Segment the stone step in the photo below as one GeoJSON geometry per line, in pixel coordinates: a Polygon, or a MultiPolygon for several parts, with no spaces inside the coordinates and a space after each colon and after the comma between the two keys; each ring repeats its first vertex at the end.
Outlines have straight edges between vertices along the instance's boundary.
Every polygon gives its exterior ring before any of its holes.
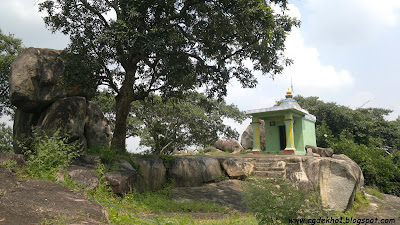
{"type": "Polygon", "coordinates": [[[285,177],[286,173],[285,171],[254,171],[250,174],[254,176],[266,177],[281,178],[285,177]]]}
{"type": "Polygon", "coordinates": [[[270,167],[260,166],[256,165],[253,170],[260,171],[285,171],[286,168],[278,167],[270,167]]]}
{"type": "MultiPolygon", "coordinates": [[[[283,161],[275,161],[273,162],[258,162],[254,163],[255,168],[256,167],[267,168],[277,168],[285,169],[286,167],[286,163],[283,161]]],[[[274,170],[276,169],[272,169],[274,170]]]]}

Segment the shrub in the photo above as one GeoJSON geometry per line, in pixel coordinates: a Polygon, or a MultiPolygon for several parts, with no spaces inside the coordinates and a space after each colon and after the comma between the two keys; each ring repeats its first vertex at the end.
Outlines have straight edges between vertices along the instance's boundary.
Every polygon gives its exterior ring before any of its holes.
{"type": "Polygon", "coordinates": [[[260,180],[258,181],[253,181],[248,184],[247,191],[244,198],[250,210],[256,214],[256,217],[260,224],[288,224],[290,219],[305,218],[314,218],[322,216],[326,214],[318,198],[317,193],[304,190],[299,190],[294,184],[284,180],[260,180]]]}
{"type": "Polygon", "coordinates": [[[331,142],[330,147],[334,149],[336,154],[345,154],[357,163],[362,170],[366,185],[375,186],[382,192],[395,195],[400,196],[400,165],[396,164],[395,157],[392,157],[386,154],[384,150],[375,147],[355,143],[351,135],[345,132],[343,132],[337,140],[331,142]]]}
{"type": "Polygon", "coordinates": [[[13,132],[11,127],[6,125],[5,123],[0,123],[0,152],[13,153],[13,146],[12,144],[13,140],[12,138],[13,132]]]}
{"type": "Polygon", "coordinates": [[[60,130],[58,130],[51,136],[49,136],[43,132],[37,129],[33,129],[33,133],[30,142],[30,146],[20,146],[24,149],[24,153],[27,158],[27,171],[28,175],[41,179],[47,179],[55,181],[56,177],[56,173],[59,168],[65,167],[69,165],[75,157],[79,156],[80,152],[80,146],[76,143],[72,144],[68,144],[68,137],[62,137],[60,134],[60,130]]]}

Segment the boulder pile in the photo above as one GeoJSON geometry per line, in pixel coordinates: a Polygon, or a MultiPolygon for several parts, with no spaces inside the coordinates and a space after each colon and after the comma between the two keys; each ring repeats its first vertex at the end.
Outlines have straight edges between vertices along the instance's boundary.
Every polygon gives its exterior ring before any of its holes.
{"type": "Polygon", "coordinates": [[[62,80],[64,68],[64,62],[61,56],[61,51],[51,49],[27,48],[18,56],[11,66],[12,72],[9,79],[10,89],[10,98],[11,102],[17,109],[15,115],[13,129],[13,141],[14,149],[17,154],[23,152],[18,143],[23,141],[32,135],[32,127],[36,127],[48,133],[54,133],[57,129],[61,129],[61,133],[68,135],[71,142],[78,142],[85,148],[100,145],[108,146],[111,138],[111,130],[99,106],[83,97],[75,90],[67,90],[62,84],[62,80]]]}

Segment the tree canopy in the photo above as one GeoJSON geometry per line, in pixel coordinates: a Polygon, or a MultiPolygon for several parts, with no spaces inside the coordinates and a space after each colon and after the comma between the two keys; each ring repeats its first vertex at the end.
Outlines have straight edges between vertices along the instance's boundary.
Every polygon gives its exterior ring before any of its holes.
{"type": "Polygon", "coordinates": [[[179,92],[191,91],[203,87],[208,96],[226,96],[226,84],[235,77],[244,87],[254,87],[257,82],[250,69],[243,65],[245,60],[251,61],[254,69],[273,76],[282,71],[283,67],[291,62],[283,56],[285,38],[294,26],[300,25],[298,20],[289,17],[283,13],[278,13],[273,9],[280,7],[282,12],[286,11],[287,0],[260,1],[256,0],[177,0],[173,1],[157,0],[107,0],[101,1],[79,0],[42,0],[39,4],[40,11],[46,11],[47,15],[43,20],[52,31],[60,31],[70,36],[71,42],[67,48],[71,53],[84,56],[91,60],[90,65],[95,65],[96,71],[92,73],[102,84],[106,84],[116,95],[116,120],[112,143],[113,148],[125,150],[126,122],[130,108],[130,103],[136,100],[143,100],[151,93],[157,92],[167,96],[179,92]]]}
{"type": "Polygon", "coordinates": [[[21,39],[16,38],[11,34],[7,35],[3,34],[0,28],[0,117],[3,115],[9,115],[13,114],[13,107],[9,99],[9,76],[11,72],[11,64],[17,56],[19,52],[21,52],[23,48],[21,39]]]}
{"type": "Polygon", "coordinates": [[[348,132],[354,138],[354,142],[358,144],[368,145],[373,145],[378,147],[389,146],[397,148],[400,148],[400,141],[399,118],[395,121],[387,121],[385,118],[392,110],[380,108],[358,108],[354,110],[348,107],[339,105],[333,102],[325,103],[317,97],[311,97],[295,96],[295,98],[301,107],[307,110],[317,118],[316,125],[317,131],[317,145],[323,147],[328,147],[328,138],[338,138],[342,132],[348,132]]]}
{"type": "MultiPolygon", "coordinates": [[[[237,131],[224,124],[224,119],[231,119],[237,122],[242,122],[246,117],[235,105],[228,105],[222,100],[208,98],[203,94],[194,92],[180,97],[181,98],[173,97],[163,98],[157,95],[150,95],[144,100],[137,101],[133,102],[127,126],[128,128],[127,136],[139,136],[141,139],[140,144],[151,148],[152,153],[158,154],[162,151],[165,153],[172,152],[175,148],[180,150],[186,147],[193,146],[205,147],[213,144],[218,138],[222,136],[226,138],[238,138],[239,135],[237,131]]],[[[105,113],[112,127],[115,121],[115,116],[113,96],[102,91],[95,99],[105,113]]]]}

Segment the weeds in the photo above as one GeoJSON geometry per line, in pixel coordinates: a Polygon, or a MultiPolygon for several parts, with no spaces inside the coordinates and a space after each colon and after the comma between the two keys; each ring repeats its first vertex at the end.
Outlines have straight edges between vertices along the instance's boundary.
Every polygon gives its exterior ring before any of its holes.
{"type": "Polygon", "coordinates": [[[71,163],[73,159],[79,156],[79,147],[77,143],[73,144],[68,144],[68,137],[62,137],[60,134],[60,130],[57,130],[51,137],[38,130],[34,128],[33,133],[31,140],[31,143],[29,147],[21,146],[24,150],[24,153],[27,158],[27,166],[26,171],[29,176],[35,177],[41,179],[47,179],[55,182],[57,176],[56,174],[57,170],[61,168],[66,167],[71,163]]]}
{"type": "Polygon", "coordinates": [[[384,200],[385,198],[384,194],[380,192],[378,188],[376,187],[366,187],[365,190],[366,193],[373,196],[377,197],[379,199],[384,200]]]}

